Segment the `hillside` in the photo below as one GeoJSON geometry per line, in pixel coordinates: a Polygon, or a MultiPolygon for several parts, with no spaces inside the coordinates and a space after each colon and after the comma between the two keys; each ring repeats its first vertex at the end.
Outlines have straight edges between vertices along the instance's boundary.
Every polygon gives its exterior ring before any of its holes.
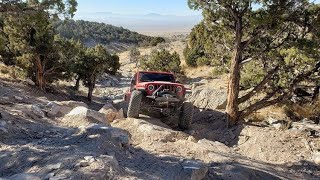
{"type": "Polygon", "coordinates": [[[154,46],[160,43],[166,41],[160,37],[153,37],[140,34],[121,27],[117,27],[112,25],[101,23],[87,21],[81,20],[68,20],[66,21],[59,21],[55,23],[55,28],[60,35],[65,38],[79,40],[87,46],[91,47],[97,44],[102,44],[106,46],[112,46],[115,51],[120,51],[131,45],[148,46],[154,46]]]}

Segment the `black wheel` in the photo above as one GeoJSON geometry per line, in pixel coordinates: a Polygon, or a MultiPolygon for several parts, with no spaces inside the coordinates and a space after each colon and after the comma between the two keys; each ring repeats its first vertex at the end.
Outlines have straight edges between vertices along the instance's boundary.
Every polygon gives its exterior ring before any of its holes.
{"type": "Polygon", "coordinates": [[[193,105],[189,102],[184,102],[181,108],[181,110],[179,118],[179,128],[181,128],[183,130],[189,129],[190,126],[192,122],[193,116],[193,105]]]}
{"type": "Polygon", "coordinates": [[[128,108],[128,103],[126,102],[124,102],[121,107],[122,107],[123,113],[124,118],[127,118],[128,108]]]}
{"type": "Polygon", "coordinates": [[[139,91],[133,91],[131,95],[131,96],[128,107],[127,113],[127,117],[132,118],[138,118],[139,116],[140,109],[142,98],[142,93],[139,91]]]}

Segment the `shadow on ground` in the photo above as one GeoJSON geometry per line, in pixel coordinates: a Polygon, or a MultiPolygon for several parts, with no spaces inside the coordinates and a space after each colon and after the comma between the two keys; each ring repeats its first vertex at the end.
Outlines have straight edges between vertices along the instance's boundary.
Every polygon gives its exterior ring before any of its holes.
{"type": "MultiPolygon", "coordinates": [[[[108,135],[99,131],[80,133],[77,130],[70,134],[65,134],[59,137],[49,136],[23,144],[17,144],[5,150],[0,150],[0,177],[9,177],[18,173],[32,172],[43,178],[49,173],[53,173],[57,176],[63,174],[69,179],[80,177],[91,177],[98,176],[100,172],[107,175],[100,179],[109,178],[120,176],[129,176],[144,179],[188,179],[191,171],[183,168],[181,164],[184,161],[191,160],[168,155],[162,156],[150,153],[140,148],[135,148],[131,146],[121,146],[108,135]],[[112,155],[116,157],[117,163],[114,164],[110,163],[106,169],[91,171],[85,171],[86,167],[80,168],[76,168],[76,164],[87,156],[92,156],[98,160],[105,156],[112,159],[112,155]],[[53,168],[56,164],[60,164],[58,168],[53,168]],[[112,172],[114,174],[107,174],[112,172]]],[[[281,179],[285,178],[284,173],[276,169],[272,169],[270,164],[266,169],[266,164],[260,162],[260,167],[256,167],[247,163],[240,163],[236,161],[229,161],[218,163],[206,164],[209,169],[206,179],[281,179]]],[[[302,162],[301,165],[292,168],[296,169],[311,168],[302,162]]]]}
{"type": "Polygon", "coordinates": [[[244,126],[240,124],[233,127],[228,128],[227,124],[226,115],[223,111],[211,110],[205,110],[195,109],[194,111],[193,124],[191,125],[191,129],[195,131],[193,136],[197,139],[207,139],[211,141],[218,141],[230,147],[231,147],[237,144],[239,139],[239,136],[244,126]]]}

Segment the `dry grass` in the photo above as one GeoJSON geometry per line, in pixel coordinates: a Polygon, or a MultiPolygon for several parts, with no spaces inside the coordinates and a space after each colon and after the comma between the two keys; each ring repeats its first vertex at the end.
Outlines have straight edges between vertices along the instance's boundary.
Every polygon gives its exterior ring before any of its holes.
{"type": "Polygon", "coordinates": [[[301,104],[296,104],[286,105],[286,107],[284,109],[286,113],[292,120],[297,121],[301,120],[305,118],[310,119],[319,118],[320,116],[320,100],[319,98],[316,102],[312,103],[307,103],[300,105],[301,104]]]}
{"type": "Polygon", "coordinates": [[[271,118],[277,119],[280,120],[287,120],[288,118],[288,117],[285,112],[283,106],[273,105],[275,106],[270,106],[259,110],[251,114],[248,118],[249,119],[252,121],[259,122],[263,121],[270,117],[271,118]]]}
{"type": "Polygon", "coordinates": [[[4,78],[13,79],[24,79],[26,77],[26,73],[24,72],[23,71],[23,70],[16,67],[11,66],[7,66],[3,64],[0,61],[0,77],[4,78]]]}

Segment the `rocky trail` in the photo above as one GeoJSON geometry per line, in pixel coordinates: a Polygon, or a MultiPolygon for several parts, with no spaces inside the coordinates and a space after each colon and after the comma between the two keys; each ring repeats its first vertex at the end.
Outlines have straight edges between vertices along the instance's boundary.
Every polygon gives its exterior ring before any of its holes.
{"type": "MultiPolygon", "coordinates": [[[[177,129],[173,129],[159,120],[144,116],[139,119],[125,119],[120,117],[114,118],[110,121],[109,116],[90,109],[88,105],[82,102],[68,101],[65,95],[46,94],[39,92],[22,82],[6,81],[1,81],[0,111],[2,116],[0,120],[0,177],[7,179],[146,179],[319,179],[319,167],[315,162],[314,151],[319,148],[319,137],[309,137],[304,131],[292,130],[279,131],[273,127],[262,127],[244,124],[227,129],[223,111],[217,110],[196,110],[191,130],[182,132],[177,129]]],[[[117,91],[122,92],[128,86],[129,79],[120,79],[117,91]]],[[[104,108],[112,108],[109,104],[104,108]]]]}
{"type": "Polygon", "coordinates": [[[132,73],[135,69],[133,64],[125,61],[121,65],[120,75],[114,76],[106,75],[97,83],[94,102],[90,103],[84,100],[85,87],[80,87],[80,93],[76,95],[71,95],[62,90],[44,93],[29,85],[27,81],[0,79],[0,179],[32,180],[89,179],[190,179],[194,180],[205,179],[320,179],[320,143],[319,132],[307,127],[318,127],[318,124],[303,123],[291,128],[283,128],[281,123],[270,118],[263,122],[246,122],[228,129],[224,111],[226,100],[225,82],[220,79],[212,80],[194,79],[192,93],[188,98],[196,107],[191,129],[183,132],[175,127],[171,127],[160,120],[146,116],[142,116],[138,119],[123,118],[123,112],[121,108],[121,99],[129,86],[132,73]]]}

